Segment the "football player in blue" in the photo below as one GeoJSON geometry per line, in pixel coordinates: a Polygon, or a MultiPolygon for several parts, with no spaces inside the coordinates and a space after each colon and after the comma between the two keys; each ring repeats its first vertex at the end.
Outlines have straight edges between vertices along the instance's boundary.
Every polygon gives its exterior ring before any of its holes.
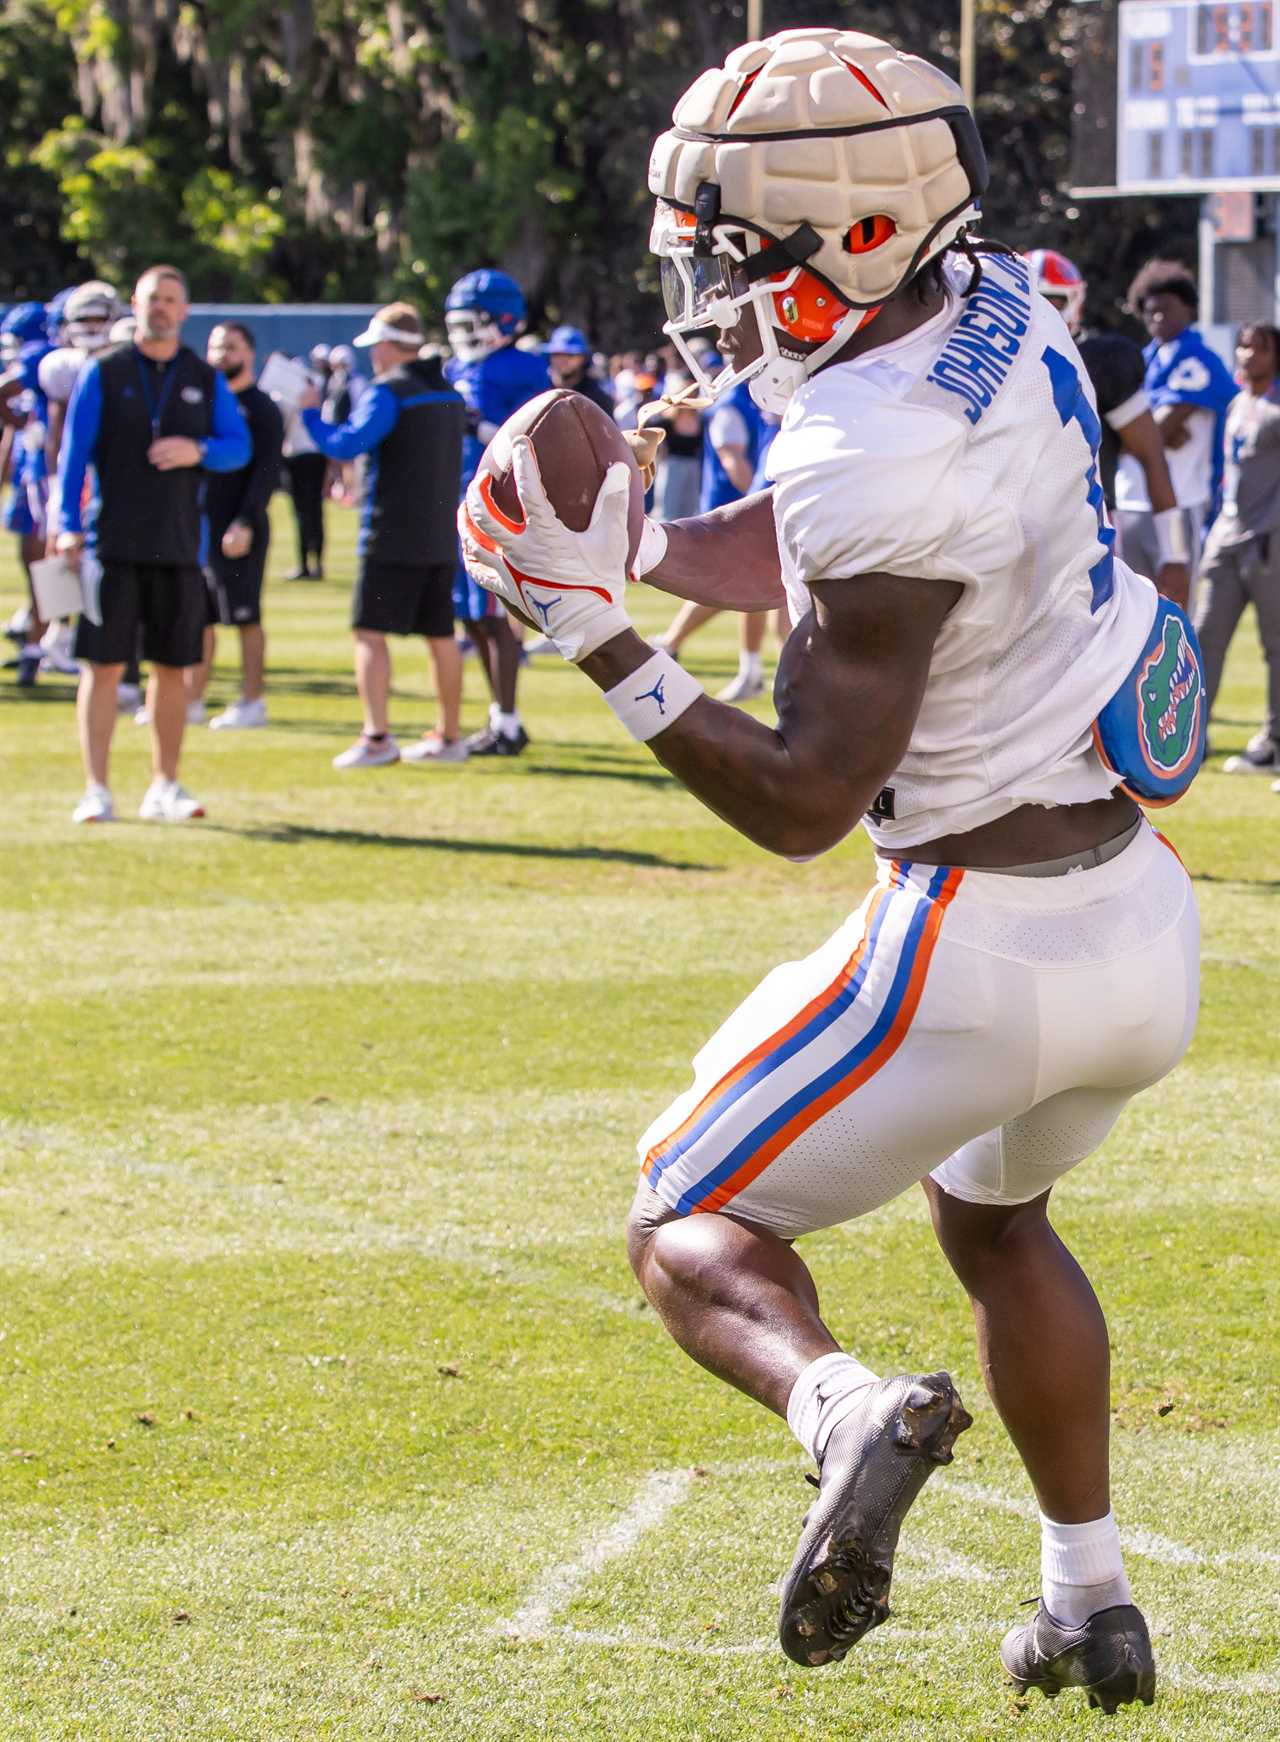
{"type": "Polygon", "coordinates": [[[4,528],[17,535],[20,559],[28,580],[30,607],[18,611],[8,631],[18,644],[17,674],[20,686],[33,685],[43,657],[39,642],[46,626],[41,622],[30,580],[30,564],[44,555],[47,484],[44,448],[48,411],[38,378],[39,362],[49,350],[44,304],[27,301],[9,310],[0,324],[0,414],[5,426],[0,441],[0,479],[7,477],[11,487],[4,511],[4,528]]]}
{"type": "MultiPolygon", "coordinates": [[[[472,480],[488,441],[503,422],[530,399],[552,387],[547,363],[541,354],[520,349],[515,342],[526,326],[527,306],[521,287],[508,275],[490,268],[467,273],[452,286],[445,303],[445,324],[453,356],[445,367],[446,378],[463,398],[468,408],[468,431],[463,450],[462,489],[472,480]]],[[[455,587],[455,612],[474,643],[486,674],[492,697],[488,727],[466,740],[470,755],[519,755],[528,741],[515,704],[520,648],[509,620],[497,598],[474,582],[459,562],[455,587]]]]}

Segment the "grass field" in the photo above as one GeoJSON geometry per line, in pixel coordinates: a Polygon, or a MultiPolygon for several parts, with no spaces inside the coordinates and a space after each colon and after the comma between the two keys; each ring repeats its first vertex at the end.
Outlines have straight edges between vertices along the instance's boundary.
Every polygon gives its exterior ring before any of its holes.
{"type": "MultiPolygon", "coordinates": [[[[871,870],[861,838],[807,867],[766,858],[705,813],[624,736],[576,673],[544,660],[526,678],[523,702],[534,745],[520,761],[335,774],[329,764],[356,724],[345,622],[352,521],[336,515],[331,585],[270,588],[271,729],[189,736],[183,777],[209,809],[203,825],[71,828],[80,775],[66,682],[23,693],[0,677],[6,960],[0,1178],[0,1742],[373,1742],[381,1738],[777,1742],[798,1738],[971,1742],[1092,1733],[1247,1742],[1280,1736],[1280,1235],[1275,1174],[1280,1113],[1280,796],[1218,771],[1257,723],[1262,681],[1250,621],[1238,642],[1214,732],[1215,763],[1165,825],[1195,876],[1205,927],[1204,1013],[1192,1055],[1060,1191],[1059,1224],[1090,1267],[1113,1324],[1117,1512],[1162,1662],[1158,1705],[1106,1721],[1074,1699],[1016,1701],[1003,1684],[994,1647],[1037,1584],[1037,1536],[1023,1478],[981,1391],[967,1306],[933,1245],[920,1195],[805,1244],[837,1334],[880,1369],[946,1363],[978,1420],[908,1520],[889,1623],[830,1671],[795,1670],[774,1644],[775,1581],[789,1562],[806,1497],[803,1458],[782,1425],[690,1365],[642,1306],[619,1243],[637,1131],[682,1086],[696,1045],[770,964],[813,947],[860,900],[871,870]]],[[[121,723],[112,784],[127,820],[146,786],[146,735],[121,723]]],[[[395,725],[417,732],[429,719],[421,646],[399,655],[395,725]]],[[[732,632],[718,623],[689,651],[710,688],[732,670],[732,632]]],[[[9,539],[4,540],[0,611],[19,597],[9,539]]],[[[667,615],[656,595],[637,611],[646,629],[667,615]]],[[[483,713],[473,665],[468,723],[483,713]]],[[[279,516],[276,570],[292,553],[279,516]]],[[[213,695],[234,693],[226,662],[213,695]]]]}

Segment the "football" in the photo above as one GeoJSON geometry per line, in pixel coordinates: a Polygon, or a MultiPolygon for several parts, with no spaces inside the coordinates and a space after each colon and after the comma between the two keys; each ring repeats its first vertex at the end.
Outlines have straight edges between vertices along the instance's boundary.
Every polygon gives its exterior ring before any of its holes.
{"type": "Polygon", "coordinates": [[[619,460],[627,466],[631,479],[628,513],[628,569],[634,562],[644,521],[644,487],[640,471],[622,431],[605,411],[579,393],[563,388],[543,392],[516,411],[498,430],[484,452],[478,470],[490,473],[492,501],[501,513],[518,522],[522,511],[511,466],[511,443],[519,435],[530,439],[546,494],[561,521],[573,531],[584,531],[587,527],[608,466],[619,460]]]}

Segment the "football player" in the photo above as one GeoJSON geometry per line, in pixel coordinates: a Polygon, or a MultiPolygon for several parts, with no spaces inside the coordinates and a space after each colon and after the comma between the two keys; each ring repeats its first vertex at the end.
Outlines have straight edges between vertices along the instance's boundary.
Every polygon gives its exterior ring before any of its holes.
{"type": "MultiPolygon", "coordinates": [[[[1192,530],[1191,565],[1193,576],[1199,557],[1202,530],[1220,491],[1226,411],[1237,391],[1230,372],[1194,325],[1199,300],[1196,285],[1187,268],[1176,261],[1154,259],[1142,267],[1130,285],[1127,298],[1131,311],[1141,318],[1151,337],[1144,351],[1146,393],[1158,425],[1178,503],[1187,512],[1192,530]]],[[[1119,550],[1128,562],[1153,573],[1162,558],[1154,504],[1147,493],[1145,473],[1135,458],[1122,455],[1116,477],[1116,521],[1119,550]]]]}
{"type": "Polygon", "coordinates": [[[18,644],[17,674],[20,687],[34,684],[44,655],[40,643],[47,626],[40,619],[30,574],[30,564],[44,556],[48,487],[44,448],[47,407],[37,379],[40,361],[49,350],[44,304],[28,301],[9,310],[0,324],[0,414],[4,427],[0,439],[0,480],[7,477],[11,488],[4,512],[4,526],[17,535],[20,559],[27,577],[30,605],[16,614],[7,631],[18,644]]]}
{"type": "MultiPolygon", "coordinates": [[[[453,284],[445,303],[445,325],[453,357],[445,366],[445,377],[465,401],[470,425],[463,452],[462,484],[465,491],[494,432],[513,412],[552,385],[547,363],[541,354],[520,349],[515,342],[526,327],[527,307],[521,287],[506,274],[489,268],[468,273],[453,284]]],[[[519,755],[529,741],[516,708],[520,645],[499,600],[474,580],[460,563],[455,591],[455,613],[477,649],[492,696],[488,726],[465,740],[470,756],[519,755]]]]}
{"type": "Polygon", "coordinates": [[[1161,437],[1145,391],[1145,365],[1140,346],[1120,332],[1085,327],[1086,282],[1078,267],[1061,252],[1038,248],[1026,256],[1041,294],[1061,313],[1084,361],[1102,421],[1099,474],[1107,507],[1114,517],[1116,472],[1121,452],[1132,456],[1145,479],[1158,561],[1153,577],[1159,590],[1185,607],[1189,603],[1191,551],[1199,530],[1189,510],[1178,508],[1161,437]]]}
{"type": "MultiPolygon", "coordinates": [[[[610,466],[586,532],[569,532],[548,502],[528,438],[512,444],[524,526],[493,515],[473,485],[460,518],[467,558],[516,610],[536,606],[565,657],[581,665],[622,723],[702,801],[755,842],[799,861],[830,849],[862,818],[878,854],[877,884],[861,909],[807,960],[776,968],[697,1055],[693,1081],[642,1137],[643,1173],[628,1228],[632,1266],[669,1331],[693,1358],[787,1420],[821,1474],[780,1605],[782,1647],[804,1665],[836,1660],[885,1616],[898,1529],[916,1492],[970,1421],[944,1371],[881,1377],[839,1347],[795,1239],[866,1213],[922,1181],[941,1245],[974,1301],[983,1373],[1040,1503],[1043,1586],[1038,1614],[1003,1641],[1002,1660],[1018,1688],[1082,1687],[1103,1708],[1154,1695],[1152,1646],[1127,1580],[1108,1490],[1109,1340],[1095,1293],[1048,1220],[1051,1187],[1102,1142],[1132,1096],[1170,1071],[1191,1039],[1198,1000],[1198,923],[1190,878],[1128,794],[1174,796],[1203,755],[1202,679],[1184,616],[1114,557],[1096,472],[1099,429],[1073,340],[1017,256],[971,234],[987,170],[976,128],[957,85],[921,60],[854,31],[804,28],[738,47],[685,93],[649,161],[670,336],[709,394],[747,382],[762,409],[785,416],[768,458],[772,490],[690,523],[647,527],[630,566],[679,596],[749,610],[787,599],[794,627],[781,656],[774,727],[710,699],[678,664],[640,639],[625,616],[629,470],[610,466]],[[728,367],[711,382],[694,347],[712,327],[728,367]]],[[[868,1312],[884,1281],[867,1269],[868,1312]]]]}
{"type": "MultiPolygon", "coordinates": [[[[77,378],[85,363],[111,346],[111,326],[128,311],[113,287],[102,281],[90,281],[60,294],[51,305],[55,346],[39,363],[39,385],[47,405],[45,460],[48,477],[55,478],[67,409],[77,378]]],[[[79,668],[71,653],[72,632],[69,624],[51,625],[42,642],[48,662],[60,672],[75,673],[79,668]]],[[[120,687],[121,707],[131,707],[141,700],[135,665],[129,665],[120,687]]]]}

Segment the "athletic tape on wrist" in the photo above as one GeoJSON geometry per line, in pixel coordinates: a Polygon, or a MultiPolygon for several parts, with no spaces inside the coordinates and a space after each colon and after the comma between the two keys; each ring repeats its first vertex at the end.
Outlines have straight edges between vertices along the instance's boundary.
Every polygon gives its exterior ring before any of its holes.
{"type": "Polygon", "coordinates": [[[605,701],[624,727],[640,742],[646,742],[665,730],[705,693],[696,679],[665,651],[658,651],[626,679],[605,693],[605,701]]]}
{"type": "Polygon", "coordinates": [[[645,518],[633,570],[636,580],[641,578],[659,565],[666,555],[669,540],[666,528],[660,523],[650,518],[645,518]]]}
{"type": "Polygon", "coordinates": [[[1190,560],[1190,547],[1185,513],[1180,507],[1154,513],[1153,522],[1161,564],[1174,563],[1187,564],[1190,560]]]}

